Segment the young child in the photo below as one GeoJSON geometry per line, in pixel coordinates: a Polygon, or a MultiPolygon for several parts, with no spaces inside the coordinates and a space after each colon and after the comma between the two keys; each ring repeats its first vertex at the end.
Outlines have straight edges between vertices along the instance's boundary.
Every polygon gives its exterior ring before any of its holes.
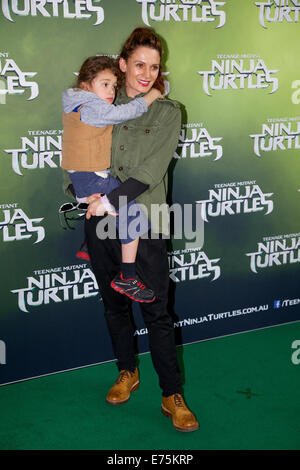
{"type": "MultiPolygon", "coordinates": [[[[121,184],[119,180],[111,176],[109,170],[113,124],[118,124],[138,117],[145,113],[154,100],[162,97],[161,93],[153,88],[143,97],[136,98],[129,103],[116,106],[112,104],[115,98],[120,73],[115,61],[105,56],[93,56],[85,60],[80,69],[76,86],[63,92],[63,122],[64,128],[62,152],[62,168],[68,171],[76,194],[77,202],[92,202],[100,193],[105,195],[101,199],[103,211],[97,215],[104,215],[105,211],[112,215],[116,215],[106,195],[121,184]]],[[[138,302],[152,302],[155,298],[154,292],[143,284],[135,273],[135,263],[139,239],[134,239],[128,238],[120,240],[122,245],[122,263],[120,272],[111,283],[111,287],[138,302]]],[[[126,210],[136,202],[132,201],[127,205],[126,210]]],[[[134,217],[127,216],[127,225],[134,217]]],[[[119,218],[117,215],[116,220],[118,230],[119,218]]],[[[149,227],[147,219],[147,231],[149,227]]]]}

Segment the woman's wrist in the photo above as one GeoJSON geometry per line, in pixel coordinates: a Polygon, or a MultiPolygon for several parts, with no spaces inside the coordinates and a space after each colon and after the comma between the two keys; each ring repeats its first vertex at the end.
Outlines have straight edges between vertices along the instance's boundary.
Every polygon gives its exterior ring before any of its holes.
{"type": "Polygon", "coordinates": [[[76,195],[76,199],[78,203],[87,203],[89,202],[87,197],[77,197],[76,195]]]}
{"type": "Polygon", "coordinates": [[[105,195],[100,198],[100,200],[101,202],[107,212],[114,212],[115,210],[114,206],[109,202],[109,200],[106,195],[105,195]]]}

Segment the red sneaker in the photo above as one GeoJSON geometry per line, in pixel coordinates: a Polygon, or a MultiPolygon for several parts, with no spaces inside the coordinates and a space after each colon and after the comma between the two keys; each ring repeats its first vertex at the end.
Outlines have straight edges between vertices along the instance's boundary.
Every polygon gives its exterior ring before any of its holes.
{"type": "Polygon", "coordinates": [[[126,295],[133,300],[140,302],[144,302],[149,303],[155,300],[155,296],[153,291],[145,286],[136,274],[133,278],[127,279],[124,278],[121,271],[111,282],[111,287],[118,292],[126,295]]]}
{"type": "Polygon", "coordinates": [[[86,261],[90,261],[90,257],[88,251],[86,242],[84,241],[81,246],[79,250],[76,254],[76,257],[86,260],[86,261]]]}

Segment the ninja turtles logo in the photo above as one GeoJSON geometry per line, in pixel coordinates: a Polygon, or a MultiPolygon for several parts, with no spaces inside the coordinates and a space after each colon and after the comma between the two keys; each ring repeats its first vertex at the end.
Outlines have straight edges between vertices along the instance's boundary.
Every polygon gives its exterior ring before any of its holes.
{"type": "Polygon", "coordinates": [[[10,204],[4,204],[0,205],[0,234],[2,237],[3,242],[8,242],[19,241],[32,238],[35,238],[34,244],[41,242],[45,237],[45,228],[38,224],[43,221],[43,218],[30,218],[23,209],[19,208],[17,203],[12,203],[10,204]]]}
{"type": "Polygon", "coordinates": [[[218,21],[216,28],[222,27],[226,21],[226,14],[221,8],[227,3],[213,0],[135,0],[142,5],[142,18],[144,23],[148,26],[150,26],[150,21],[167,22],[171,21],[180,22],[196,22],[201,23],[218,21]]]}
{"type": "Polygon", "coordinates": [[[101,24],[104,20],[104,9],[95,4],[102,0],[75,0],[71,1],[65,0],[21,0],[23,1],[15,0],[2,0],[1,4],[3,16],[9,21],[14,22],[13,15],[24,16],[29,16],[36,17],[41,15],[46,18],[59,17],[61,16],[68,19],[82,19],[89,18],[93,15],[96,15],[96,20],[94,26],[101,24]]]}
{"type": "Polygon", "coordinates": [[[30,90],[30,96],[26,99],[29,101],[34,99],[38,96],[39,92],[39,88],[37,83],[29,80],[36,75],[36,72],[23,72],[14,60],[9,58],[8,53],[0,53],[0,104],[6,104],[6,96],[9,95],[24,94],[26,90],[30,90]]]}

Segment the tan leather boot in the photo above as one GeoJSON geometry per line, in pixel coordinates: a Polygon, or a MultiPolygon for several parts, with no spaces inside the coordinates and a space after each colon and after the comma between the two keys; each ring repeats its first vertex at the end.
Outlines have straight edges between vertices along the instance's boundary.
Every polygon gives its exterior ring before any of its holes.
{"type": "Polygon", "coordinates": [[[130,398],[130,393],[138,389],[139,385],[139,376],[138,371],[136,368],[134,372],[127,370],[121,370],[119,376],[117,380],[111,389],[110,389],[106,398],[107,402],[113,405],[118,405],[127,402],[130,398]]]}
{"type": "Polygon", "coordinates": [[[172,418],[173,424],[176,430],[183,432],[189,432],[193,431],[198,430],[199,424],[196,419],[193,413],[187,407],[181,394],[174,394],[168,397],[162,397],[162,413],[171,418],[172,418]]]}

